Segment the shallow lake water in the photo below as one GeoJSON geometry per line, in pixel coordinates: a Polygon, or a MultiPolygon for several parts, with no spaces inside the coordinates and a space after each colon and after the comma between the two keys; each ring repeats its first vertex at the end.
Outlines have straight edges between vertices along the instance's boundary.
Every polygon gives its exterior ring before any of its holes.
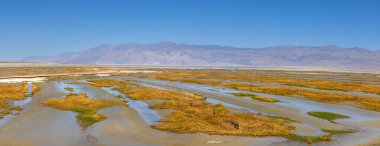
{"type": "Polygon", "coordinates": [[[142,118],[150,125],[159,124],[160,122],[158,121],[162,118],[161,117],[156,111],[149,108],[149,105],[141,101],[129,99],[128,96],[127,96],[123,94],[118,91],[114,90],[111,88],[107,88],[103,87],[102,89],[106,91],[111,94],[118,96],[122,96],[123,98],[124,99],[128,101],[128,105],[137,111],[142,118]]]}
{"type": "MultiPolygon", "coordinates": [[[[29,97],[32,90],[32,82],[28,82],[28,89],[26,93],[25,93],[27,97],[25,99],[21,100],[17,100],[13,101],[13,104],[15,107],[20,106],[18,107],[23,107],[32,101],[34,99],[31,97],[29,97]]],[[[0,120],[0,127],[2,126],[11,120],[17,115],[14,114],[19,114],[19,112],[15,110],[11,111],[11,114],[5,116],[1,119],[0,120]]]]}
{"type": "MultiPolygon", "coordinates": [[[[282,101],[277,103],[265,103],[251,99],[251,102],[256,102],[262,105],[267,104],[271,108],[280,108],[283,106],[297,109],[297,112],[304,115],[305,118],[313,118],[306,113],[312,111],[318,111],[331,112],[349,116],[351,117],[346,119],[341,119],[335,120],[338,124],[342,126],[351,129],[355,129],[359,131],[353,134],[348,134],[348,137],[353,137],[350,135],[358,135],[356,133],[360,133],[362,138],[369,135],[376,135],[371,138],[372,139],[380,136],[380,127],[376,126],[368,126],[365,124],[356,124],[361,123],[371,122],[380,123],[380,112],[373,111],[361,109],[355,107],[343,105],[318,102],[297,98],[268,94],[243,91],[236,90],[232,89],[195,84],[187,83],[164,81],[160,80],[144,79],[131,79],[143,82],[147,84],[151,84],[174,88],[187,89],[191,91],[199,91],[203,93],[213,93],[222,95],[226,95],[222,97],[234,98],[234,100],[247,101],[249,100],[245,99],[241,99],[240,97],[231,97],[231,93],[241,92],[252,93],[258,95],[277,99],[282,101]],[[270,106],[272,105],[281,105],[279,106],[270,106]],[[367,130],[372,128],[374,130],[367,130]]],[[[327,134],[325,132],[321,131],[321,129],[314,126],[314,124],[320,125],[322,121],[318,122],[312,122],[313,124],[303,122],[298,124],[304,128],[299,128],[294,132],[300,135],[310,136],[321,135],[327,134]],[[305,132],[303,131],[306,129],[310,129],[305,132]]],[[[344,139],[339,138],[333,143],[343,143],[346,145],[352,145],[352,144],[344,142],[344,139]]],[[[257,110],[253,107],[249,109],[257,110]]],[[[326,145],[324,142],[322,145],[326,145]]],[[[325,120],[323,121],[330,122],[325,120]]],[[[310,122],[312,121],[306,120],[310,122]]]]}
{"type": "MultiPolygon", "coordinates": [[[[240,92],[256,94],[256,95],[261,96],[277,99],[282,102],[272,103],[286,106],[298,109],[300,113],[305,114],[311,111],[319,111],[332,112],[350,116],[350,118],[346,119],[341,119],[335,121],[339,122],[347,122],[370,121],[380,121],[380,113],[372,111],[366,110],[361,109],[349,106],[340,105],[318,102],[296,98],[275,95],[271,94],[259,93],[244,91],[237,90],[233,89],[209,86],[207,85],[203,85],[187,83],[174,82],[157,80],[150,80],[152,79],[146,80],[145,79],[141,81],[144,81],[174,86],[182,88],[190,88],[206,92],[217,92],[228,95],[232,95],[229,93],[240,93],[240,92]]],[[[238,97],[235,97],[236,100],[248,100],[246,99],[238,97]]]]}
{"type": "MultiPolygon", "coordinates": [[[[296,128],[294,131],[294,133],[299,135],[306,136],[318,136],[327,135],[327,133],[322,131],[321,129],[317,127],[307,123],[302,123],[296,122],[298,123],[294,123],[294,125],[296,128]]],[[[271,116],[276,116],[276,115],[264,113],[259,112],[259,111],[244,107],[234,104],[218,100],[214,98],[211,98],[207,97],[205,101],[214,104],[222,104],[227,107],[231,108],[248,112],[255,114],[259,114],[271,116]]],[[[151,85],[146,83],[136,82],[138,84],[147,87],[155,88],[165,90],[172,90],[167,88],[155,85],[151,85]]],[[[231,92],[230,91],[235,92],[236,90],[225,89],[221,89],[224,91],[228,91],[230,94],[231,92]]],[[[220,89],[211,89],[214,91],[218,91],[220,89]]]]}

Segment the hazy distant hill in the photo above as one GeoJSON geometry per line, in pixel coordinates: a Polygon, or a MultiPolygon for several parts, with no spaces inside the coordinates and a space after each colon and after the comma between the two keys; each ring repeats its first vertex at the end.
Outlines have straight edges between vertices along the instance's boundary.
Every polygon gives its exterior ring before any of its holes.
{"type": "Polygon", "coordinates": [[[38,57],[32,56],[24,58],[20,61],[45,62],[72,63],[91,64],[115,64],[138,65],[173,66],[220,66],[243,67],[317,67],[339,69],[352,69],[357,70],[361,69],[368,70],[380,70],[380,51],[372,51],[360,48],[346,48],[335,46],[283,46],[263,48],[239,48],[226,46],[210,45],[195,45],[167,42],[162,42],[151,44],[136,44],[130,43],[118,45],[103,45],[80,52],[56,55],[54,56],[42,56],[38,57]]]}

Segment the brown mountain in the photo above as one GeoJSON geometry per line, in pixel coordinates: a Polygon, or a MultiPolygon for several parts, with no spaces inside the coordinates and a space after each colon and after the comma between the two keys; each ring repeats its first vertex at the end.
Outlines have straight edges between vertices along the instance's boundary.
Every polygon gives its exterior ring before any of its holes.
{"type": "Polygon", "coordinates": [[[199,66],[203,67],[207,66],[214,67],[311,67],[337,69],[360,70],[380,70],[380,51],[372,51],[361,48],[347,48],[335,46],[284,46],[261,48],[241,48],[225,46],[211,45],[192,45],[179,43],[165,42],[150,44],[137,44],[131,43],[116,45],[103,45],[80,52],[56,55],[52,56],[36,56],[26,57],[20,61],[43,62],[72,63],[85,64],[111,64],[134,65],[172,66],[199,66]]]}

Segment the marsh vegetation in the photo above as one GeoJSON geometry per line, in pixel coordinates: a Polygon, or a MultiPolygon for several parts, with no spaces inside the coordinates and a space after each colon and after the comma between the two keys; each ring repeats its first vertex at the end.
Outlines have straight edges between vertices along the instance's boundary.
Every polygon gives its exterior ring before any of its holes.
{"type": "Polygon", "coordinates": [[[108,107],[116,106],[120,106],[125,105],[117,102],[103,100],[95,99],[91,99],[85,94],[69,94],[64,98],[56,99],[52,98],[45,101],[42,103],[48,106],[62,110],[72,111],[78,113],[77,118],[77,120],[80,126],[85,129],[89,126],[97,122],[99,122],[106,119],[107,117],[103,115],[96,112],[97,110],[108,107]]]}
{"type": "MultiPolygon", "coordinates": [[[[214,135],[225,135],[248,136],[280,136],[299,141],[311,141],[315,142],[322,141],[330,141],[332,134],[321,136],[309,136],[305,137],[290,133],[296,128],[290,125],[294,121],[287,118],[272,116],[267,116],[259,114],[255,114],[246,112],[237,113],[233,113],[222,104],[212,104],[205,101],[205,97],[188,93],[140,86],[126,81],[98,80],[89,80],[88,82],[94,86],[103,87],[111,87],[125,94],[130,98],[136,100],[163,100],[163,102],[151,105],[150,108],[158,110],[174,110],[171,114],[161,119],[159,124],[152,125],[153,128],[160,130],[178,133],[202,133],[214,135]]],[[[267,98],[268,99],[263,98],[262,101],[271,102],[278,102],[278,100],[267,98]]],[[[237,96],[255,96],[251,94],[240,93],[236,93],[237,96]]],[[[258,100],[257,96],[252,98],[258,100]]]]}
{"type": "Polygon", "coordinates": [[[36,92],[39,90],[39,86],[36,84],[30,84],[26,82],[22,82],[24,83],[0,83],[0,118],[2,118],[10,114],[19,114],[19,112],[23,110],[23,108],[19,106],[12,104],[16,101],[18,101],[23,100],[29,96],[31,96],[36,92]]]}
{"type": "MultiPolygon", "coordinates": [[[[107,68],[92,67],[88,69],[80,67],[62,68],[42,68],[51,75],[43,83],[34,82],[0,83],[0,124],[8,122],[5,126],[13,125],[12,121],[7,115],[19,117],[24,121],[31,119],[38,113],[39,118],[50,117],[44,114],[53,113],[57,114],[56,118],[66,121],[60,126],[72,120],[79,130],[89,135],[91,139],[102,141],[105,136],[122,138],[117,140],[109,138],[107,142],[111,144],[115,141],[121,141],[125,143],[138,139],[151,140],[158,137],[188,140],[195,136],[201,137],[201,141],[194,144],[198,145],[206,143],[204,139],[212,139],[217,136],[221,136],[221,144],[239,141],[243,138],[255,138],[266,141],[271,144],[290,145],[313,143],[335,145],[334,141],[342,143],[341,136],[350,138],[363,133],[367,136],[377,133],[376,129],[380,120],[380,98],[377,97],[380,80],[376,75],[368,74],[317,72],[222,69],[148,69],[153,72],[141,72],[123,73],[120,68],[107,68]],[[18,106],[30,99],[30,95],[39,99],[30,106],[18,106]],[[109,71],[107,75],[98,75],[95,68],[101,73],[109,71]],[[267,139],[276,138],[276,143],[267,139]],[[76,116],[66,114],[75,112],[76,116]],[[42,111],[33,109],[44,109],[40,106],[46,108],[42,111]],[[133,138],[124,138],[132,135],[133,138]],[[93,74],[80,74],[89,72],[93,74]]],[[[32,68],[19,68],[15,70],[24,70],[26,76],[32,68]]],[[[43,72],[35,71],[30,71],[32,76],[43,72]]],[[[146,144],[138,140],[137,144],[146,144]]],[[[12,127],[17,130],[17,124],[12,127]]],[[[157,140],[149,141],[154,144],[157,140]]],[[[364,140],[366,137],[357,137],[364,140]]],[[[69,127],[75,127],[72,123],[69,127]]],[[[164,139],[163,145],[167,144],[164,139]]],[[[30,122],[34,124],[41,122],[30,122]]],[[[46,123],[55,123],[51,121],[46,123]]]]}
{"type": "MultiPolygon", "coordinates": [[[[380,98],[366,95],[356,95],[328,92],[320,92],[303,88],[269,85],[260,85],[249,82],[267,82],[283,84],[290,84],[299,86],[320,87],[326,87],[331,88],[328,90],[336,90],[329,87],[332,86],[339,88],[339,86],[348,87],[344,89],[355,91],[359,91],[377,94],[380,88],[377,84],[369,85],[354,83],[350,83],[333,81],[312,79],[303,79],[305,80],[280,77],[273,77],[252,75],[247,72],[243,71],[231,72],[233,71],[215,72],[197,71],[193,72],[185,71],[181,72],[176,71],[172,72],[162,72],[154,73],[142,76],[142,77],[162,80],[174,81],[188,83],[203,84],[223,87],[246,91],[260,93],[264,93],[298,98],[302,98],[315,101],[338,104],[344,104],[374,111],[380,111],[380,98]],[[238,81],[245,81],[243,82],[236,82],[238,81]],[[322,85],[326,84],[326,86],[322,85]],[[221,80],[228,80],[224,81],[221,80]]],[[[268,99],[260,98],[268,101],[268,99]]]]}
{"type": "Polygon", "coordinates": [[[248,97],[253,99],[256,100],[267,102],[281,102],[277,99],[271,98],[260,96],[254,95],[256,94],[248,93],[230,93],[233,95],[240,97],[248,97]]]}
{"type": "Polygon", "coordinates": [[[351,117],[335,113],[327,112],[313,111],[309,111],[311,112],[306,113],[312,116],[320,118],[325,119],[331,122],[334,122],[334,120],[339,119],[349,118],[351,117]]]}

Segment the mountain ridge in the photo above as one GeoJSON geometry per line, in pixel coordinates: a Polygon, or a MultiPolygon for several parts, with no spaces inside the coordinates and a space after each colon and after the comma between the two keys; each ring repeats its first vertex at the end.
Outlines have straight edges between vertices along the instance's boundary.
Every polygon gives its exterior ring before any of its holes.
{"type": "Polygon", "coordinates": [[[71,53],[60,54],[49,56],[29,56],[19,61],[40,62],[51,62],[77,64],[111,64],[134,65],[169,66],[194,66],[219,67],[223,66],[234,67],[257,67],[274,66],[279,67],[283,66],[327,68],[357,70],[380,70],[380,51],[373,51],[359,47],[347,48],[333,45],[319,46],[280,46],[260,48],[237,47],[216,45],[197,45],[181,43],[167,42],[160,42],[148,44],[127,43],[115,45],[101,45],[82,51],[71,53]]]}

